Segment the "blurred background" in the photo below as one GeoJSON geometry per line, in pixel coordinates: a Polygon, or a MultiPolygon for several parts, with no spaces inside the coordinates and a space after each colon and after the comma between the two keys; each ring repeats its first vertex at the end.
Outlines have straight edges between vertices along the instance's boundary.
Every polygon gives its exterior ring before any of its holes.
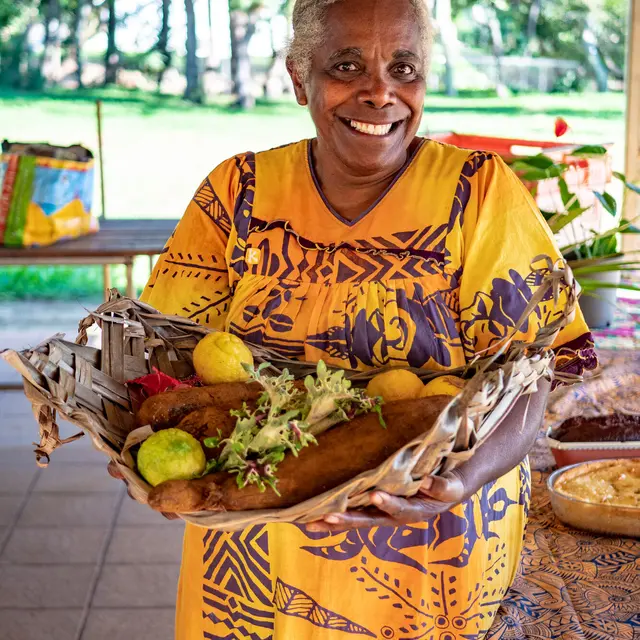
{"type": "MultiPolygon", "coordinates": [[[[4,144],[0,161],[0,350],[33,347],[59,331],[74,339],[79,321],[103,301],[105,286],[136,296],[145,284],[154,260],[202,179],[221,161],[244,150],[256,152],[314,135],[313,122],[292,96],[284,64],[293,0],[0,0],[0,139],[27,145],[4,144]],[[84,146],[94,158],[77,161],[86,151],[30,145],[84,146]],[[89,234],[74,240],[68,236],[72,224],[89,234]]],[[[637,389],[640,339],[640,265],[636,217],[640,209],[640,0],[430,0],[437,35],[421,133],[468,148],[493,150],[509,161],[534,196],[585,294],[581,302],[604,364],[624,367],[600,378],[615,391],[637,389]]],[[[107,476],[104,458],[85,437],[54,453],[48,469],[34,465],[33,442],[39,438],[31,406],[21,391],[21,376],[0,360],[0,640],[171,640],[183,527],[126,498],[124,485],[107,476]]],[[[622,616],[636,557],[629,546],[605,547],[600,539],[596,561],[607,577],[597,586],[607,616],[622,616]],[[610,558],[629,568],[612,572],[610,558]]],[[[542,537],[550,568],[567,552],[570,564],[553,574],[573,581],[576,556],[542,537]]],[[[604,639],[631,637],[606,618],[583,632],[604,639]]],[[[577,628],[574,601],[554,613],[577,628]]],[[[536,507],[531,512],[541,522],[552,522],[550,511],[536,507]]],[[[72,436],[79,429],[62,422],[61,436],[72,436]]],[[[590,555],[591,539],[574,543],[590,555]]],[[[560,545],[568,536],[551,532],[560,545]]]]}
{"type": "MultiPolygon", "coordinates": [[[[285,51],[290,32],[291,0],[0,0],[0,138],[63,145],[81,143],[97,155],[96,99],[102,101],[105,213],[108,218],[178,218],[201,179],[219,162],[239,151],[258,151],[314,134],[307,112],[294,103],[285,67],[285,51]]],[[[453,132],[553,141],[554,120],[560,116],[571,124],[563,143],[597,144],[611,143],[614,169],[624,165],[624,86],[629,0],[432,0],[432,11],[438,32],[422,133],[453,132]]],[[[0,266],[0,296],[5,300],[101,297],[104,276],[100,266],[40,266],[0,266]]],[[[138,259],[135,270],[136,286],[143,286],[148,274],[148,260],[138,259]]],[[[112,267],[114,285],[124,286],[124,267],[112,267]]],[[[101,215],[97,171],[93,213],[101,215]]]]}

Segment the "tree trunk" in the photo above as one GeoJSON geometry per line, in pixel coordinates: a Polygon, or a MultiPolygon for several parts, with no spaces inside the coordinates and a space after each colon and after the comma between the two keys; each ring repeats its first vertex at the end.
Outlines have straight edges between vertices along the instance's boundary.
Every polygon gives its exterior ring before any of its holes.
{"type": "Polygon", "coordinates": [[[73,18],[70,37],[71,43],[71,56],[76,64],[76,70],[75,72],[78,88],[83,88],[82,73],[83,75],[83,62],[82,53],[83,39],[82,35],[83,25],[83,14],[85,6],[84,0],[77,0],[75,8],[73,12],[73,18]]]}
{"type": "Polygon", "coordinates": [[[537,42],[537,29],[542,7],[542,0],[533,0],[529,12],[527,26],[527,32],[525,50],[525,55],[531,55],[536,48],[537,42]]]}
{"type": "Polygon", "coordinates": [[[11,84],[22,89],[29,89],[35,77],[37,77],[39,69],[38,61],[34,57],[30,42],[30,36],[33,26],[33,22],[29,21],[22,36],[15,41],[15,52],[13,58],[14,64],[10,63],[8,69],[4,68],[0,69],[4,74],[8,71],[7,76],[10,80],[13,75],[15,79],[11,84]]]}
{"type": "Polygon", "coordinates": [[[208,26],[209,48],[206,66],[206,71],[212,71],[219,67],[220,61],[216,53],[216,46],[215,42],[216,38],[215,27],[213,20],[213,14],[212,5],[215,0],[208,0],[208,26]]]}
{"type": "Polygon", "coordinates": [[[197,43],[196,26],[194,6],[194,0],[185,0],[185,5],[187,28],[186,53],[186,67],[185,71],[187,83],[184,98],[192,102],[198,103],[202,102],[202,94],[200,86],[200,77],[197,58],[197,43]]]}
{"type": "Polygon", "coordinates": [[[61,64],[61,50],[60,33],[61,11],[59,0],[46,0],[44,26],[45,30],[43,42],[43,52],[41,60],[40,75],[47,86],[52,86],[58,80],[61,64]]]}
{"type": "Polygon", "coordinates": [[[457,45],[458,41],[456,29],[452,19],[451,0],[435,0],[434,14],[434,18],[437,25],[445,61],[445,65],[444,86],[446,95],[451,96],[457,96],[457,91],[455,84],[455,68],[457,53],[457,45]]]}
{"type": "Polygon", "coordinates": [[[169,47],[170,16],[171,0],[162,0],[162,19],[156,47],[162,59],[162,67],[158,73],[157,82],[158,91],[160,90],[164,76],[167,70],[171,66],[172,56],[169,47]]]}
{"type": "Polygon", "coordinates": [[[236,106],[242,109],[249,109],[255,107],[255,98],[252,93],[251,88],[252,74],[251,63],[248,50],[250,41],[255,32],[257,19],[257,11],[248,12],[236,10],[230,10],[231,61],[231,72],[236,98],[236,106]]]}
{"type": "Polygon", "coordinates": [[[603,61],[598,48],[597,38],[595,30],[593,27],[593,18],[590,12],[586,20],[582,36],[583,45],[588,63],[595,77],[598,92],[608,92],[608,71],[606,66],[603,61]]]}
{"type": "Polygon", "coordinates": [[[497,16],[494,11],[489,11],[488,16],[488,24],[491,36],[493,54],[495,58],[496,70],[496,89],[499,96],[504,96],[508,94],[508,90],[504,82],[502,71],[502,58],[504,54],[504,43],[500,23],[497,16]]]}
{"type": "Polygon", "coordinates": [[[104,85],[115,84],[117,81],[117,74],[119,62],[119,56],[116,43],[116,35],[117,21],[115,5],[115,0],[107,0],[108,13],[107,34],[107,48],[105,56],[105,76],[104,85]]]}

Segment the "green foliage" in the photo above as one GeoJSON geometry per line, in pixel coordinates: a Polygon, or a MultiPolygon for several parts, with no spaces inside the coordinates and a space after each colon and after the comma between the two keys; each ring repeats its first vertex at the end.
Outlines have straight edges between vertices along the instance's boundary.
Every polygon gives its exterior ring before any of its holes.
{"type": "MultiPolygon", "coordinates": [[[[561,247],[561,253],[573,268],[576,275],[582,284],[581,276],[604,271],[629,270],[640,270],[640,261],[634,260],[620,264],[610,261],[621,256],[619,237],[624,234],[640,233],[640,230],[628,221],[620,221],[616,227],[605,232],[590,230],[584,240],[561,247]]],[[[563,163],[557,163],[543,154],[521,158],[511,164],[512,168],[524,179],[534,182],[556,177],[564,209],[556,212],[543,212],[544,217],[553,233],[556,234],[569,225],[579,222],[581,215],[590,209],[581,207],[578,196],[571,192],[563,176],[568,167],[563,163]]],[[[605,211],[615,218],[619,215],[617,200],[609,193],[593,191],[593,195],[600,203],[605,211]]],[[[585,145],[574,150],[571,155],[578,157],[600,156],[608,152],[605,147],[597,145],[585,145]]],[[[628,182],[623,174],[614,171],[614,176],[630,191],[640,194],[640,187],[628,182]]]]}
{"type": "MultiPolygon", "coordinates": [[[[494,15],[499,23],[506,55],[521,55],[528,51],[534,55],[578,61],[586,64],[586,55],[582,40],[584,30],[590,11],[595,27],[599,50],[612,74],[620,79],[625,62],[625,50],[628,25],[628,0],[562,0],[558,2],[541,1],[540,12],[537,20],[535,44],[528,41],[529,22],[534,0],[521,0],[515,3],[504,0],[452,0],[452,10],[458,24],[461,40],[468,46],[489,53],[493,50],[488,25],[474,18],[479,15],[494,15]]],[[[570,71],[559,83],[556,90],[579,89],[583,79],[570,71]]]]}

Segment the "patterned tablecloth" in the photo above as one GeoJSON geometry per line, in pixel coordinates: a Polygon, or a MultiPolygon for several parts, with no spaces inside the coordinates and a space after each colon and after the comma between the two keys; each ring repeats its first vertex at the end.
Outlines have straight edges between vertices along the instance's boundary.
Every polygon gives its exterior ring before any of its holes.
{"type": "MultiPolygon", "coordinates": [[[[553,460],[541,432],[531,456],[533,485],[532,500],[521,565],[515,583],[502,604],[487,640],[551,639],[574,640],[640,640],[640,539],[606,537],[591,534],[566,527],[554,516],[546,487],[546,480],[553,465],[553,460]]],[[[603,367],[602,375],[580,385],[555,392],[549,406],[547,424],[575,415],[594,415],[610,413],[621,407],[633,411],[640,411],[640,350],[640,318],[640,307],[627,302],[626,307],[635,317],[621,313],[615,326],[610,330],[596,334],[596,342],[603,367]]]]}

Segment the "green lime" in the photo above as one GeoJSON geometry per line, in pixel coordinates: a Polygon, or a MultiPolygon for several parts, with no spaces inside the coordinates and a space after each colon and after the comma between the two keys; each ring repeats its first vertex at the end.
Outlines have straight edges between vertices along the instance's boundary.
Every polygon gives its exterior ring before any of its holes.
{"type": "Polygon", "coordinates": [[[206,460],[202,446],[191,434],[175,428],[171,428],[155,433],[142,443],[138,453],[137,462],[139,472],[148,483],[154,486],[169,480],[191,479],[200,475],[205,470],[206,460]]]}

